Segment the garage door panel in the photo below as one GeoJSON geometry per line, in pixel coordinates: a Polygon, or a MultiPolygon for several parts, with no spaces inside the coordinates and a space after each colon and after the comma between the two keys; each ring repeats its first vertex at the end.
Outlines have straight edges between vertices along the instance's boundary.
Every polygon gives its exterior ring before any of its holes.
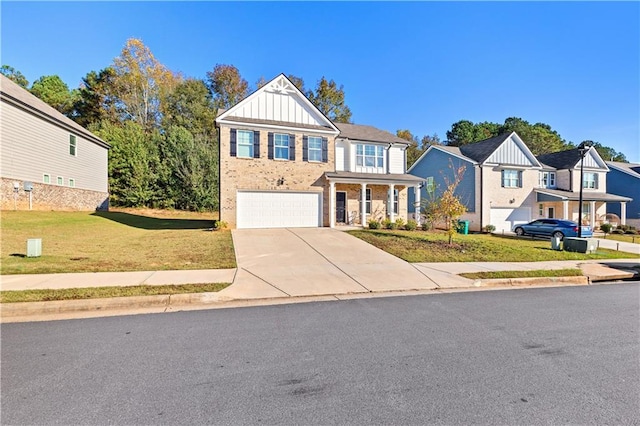
{"type": "Polygon", "coordinates": [[[492,208],[490,211],[490,224],[495,226],[497,232],[508,232],[512,231],[513,227],[518,224],[528,223],[531,219],[531,209],[528,207],[523,207],[519,208],[492,208]]]}
{"type": "Polygon", "coordinates": [[[237,228],[271,228],[294,227],[315,227],[322,226],[322,200],[321,193],[315,192],[276,192],[238,191],[237,196],[237,228]]]}

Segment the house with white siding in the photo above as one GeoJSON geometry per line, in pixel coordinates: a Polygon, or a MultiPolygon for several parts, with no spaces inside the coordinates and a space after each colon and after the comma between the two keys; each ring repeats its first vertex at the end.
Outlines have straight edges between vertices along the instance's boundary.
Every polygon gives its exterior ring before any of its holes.
{"type": "Polygon", "coordinates": [[[67,210],[108,210],[108,144],[4,76],[0,74],[0,189],[2,209],[67,210]]]}
{"type": "Polygon", "coordinates": [[[285,75],[281,74],[237,104],[219,114],[216,120],[220,144],[220,219],[234,228],[317,227],[347,224],[366,226],[369,219],[400,218],[407,219],[406,201],[408,192],[417,189],[423,179],[407,174],[405,151],[409,143],[388,132],[369,126],[332,122],[306,98],[285,75]]]}
{"type": "MultiPolygon", "coordinates": [[[[579,217],[580,181],[580,152],[575,149],[535,157],[516,132],[501,135],[479,142],[458,147],[442,146],[431,146],[414,164],[408,172],[426,180],[422,192],[422,200],[437,197],[446,187],[447,180],[452,181],[451,171],[462,167],[464,173],[455,192],[468,209],[461,219],[470,220],[469,229],[476,231],[482,230],[488,225],[495,226],[497,232],[510,232],[516,224],[522,224],[538,218],[561,218],[578,222],[579,217]]],[[[585,153],[583,164],[583,214],[582,223],[591,225],[593,229],[605,220],[607,203],[620,203],[623,209],[630,198],[605,192],[608,167],[593,147],[585,153]]],[[[411,195],[409,201],[409,212],[415,214],[420,211],[411,195]]]]}

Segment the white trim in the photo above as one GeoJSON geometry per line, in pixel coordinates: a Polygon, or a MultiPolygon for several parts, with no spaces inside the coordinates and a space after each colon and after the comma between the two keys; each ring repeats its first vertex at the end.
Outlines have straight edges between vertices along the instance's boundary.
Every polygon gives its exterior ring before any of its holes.
{"type": "Polygon", "coordinates": [[[51,175],[44,172],[42,182],[46,184],[51,184],[51,175]],[[48,179],[48,182],[45,180],[48,179]]]}
{"type": "MultiPolygon", "coordinates": [[[[607,166],[611,169],[612,168],[616,170],[624,173],[630,176],[640,179],[640,173],[635,173],[637,172],[630,171],[623,167],[618,166],[614,164],[611,163],[613,162],[606,162],[607,166]]],[[[639,165],[635,163],[627,163],[633,166],[640,167],[640,165],[639,165]]]]}
{"type": "MultiPolygon", "coordinates": [[[[329,118],[310,102],[304,94],[282,73],[281,73],[263,86],[221,114],[215,121],[219,124],[223,124],[230,125],[224,119],[229,116],[233,116],[235,112],[246,104],[251,102],[255,98],[259,96],[263,92],[271,88],[272,84],[282,77],[290,84],[291,88],[289,92],[297,96],[299,100],[309,108],[318,113],[319,117],[324,118],[325,124],[329,126],[334,131],[326,131],[330,134],[338,135],[340,131],[329,118]]],[[[252,125],[259,126],[254,123],[246,123],[252,125]]]]}
{"type": "Polygon", "coordinates": [[[76,187],[75,182],[75,178],[68,178],[68,185],[70,188],[74,188],[76,187]]]}

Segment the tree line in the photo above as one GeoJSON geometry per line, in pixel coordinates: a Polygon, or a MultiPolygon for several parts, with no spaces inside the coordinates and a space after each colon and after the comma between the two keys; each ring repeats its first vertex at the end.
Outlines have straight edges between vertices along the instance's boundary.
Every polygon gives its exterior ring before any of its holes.
{"type": "MultiPolygon", "coordinates": [[[[219,111],[229,108],[247,96],[253,89],[233,65],[217,64],[201,79],[184,76],[169,69],[159,61],[140,39],[128,39],[120,54],[105,69],[87,72],[79,88],[71,89],[56,75],[42,76],[31,85],[21,72],[8,65],[0,67],[1,73],[57,110],[111,144],[108,167],[111,204],[115,206],[136,207],[171,208],[198,211],[217,211],[219,207],[218,186],[218,136],[215,127],[215,119],[219,111]]],[[[289,79],[331,120],[337,122],[351,122],[351,112],[344,99],[344,88],[322,76],[314,90],[306,89],[302,78],[289,74],[289,79]]],[[[256,83],[256,89],[267,83],[262,76],[256,83]]]]}
{"type": "MultiPolygon", "coordinates": [[[[111,144],[109,155],[109,182],[112,206],[168,208],[201,211],[206,210],[217,211],[219,207],[218,188],[218,137],[214,122],[219,111],[231,107],[268,82],[261,76],[252,88],[234,65],[217,64],[202,78],[186,77],[169,69],[159,61],[140,39],[128,39],[120,54],[104,69],[87,73],[79,87],[71,89],[56,75],[43,76],[30,84],[21,72],[8,65],[0,67],[1,73],[59,111],[111,144]]],[[[531,124],[520,118],[510,117],[503,124],[462,120],[453,124],[446,134],[448,140],[441,142],[437,134],[419,138],[406,129],[397,131],[396,135],[413,143],[407,148],[407,167],[411,166],[429,146],[442,144],[458,146],[483,140],[505,132],[516,131],[535,155],[569,149],[576,145],[566,141],[548,125],[541,123],[531,124]]],[[[352,112],[346,104],[344,87],[322,76],[314,89],[307,88],[303,79],[294,75],[288,75],[289,80],[321,111],[333,122],[351,122],[352,112]]],[[[594,141],[594,146],[605,160],[626,161],[624,154],[594,141]]]]}

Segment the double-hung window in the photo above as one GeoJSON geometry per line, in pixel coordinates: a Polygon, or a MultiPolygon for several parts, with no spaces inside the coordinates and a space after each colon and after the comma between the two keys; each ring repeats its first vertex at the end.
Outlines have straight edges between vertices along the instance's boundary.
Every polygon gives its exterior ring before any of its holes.
{"type": "Polygon", "coordinates": [[[556,184],[555,182],[556,176],[555,172],[540,172],[539,177],[539,187],[544,188],[555,188],[556,184]]]}
{"type": "Polygon", "coordinates": [[[426,178],[426,190],[429,195],[433,195],[433,194],[435,190],[435,184],[433,176],[430,176],[426,178]]]}
{"type": "Polygon", "coordinates": [[[356,147],[356,165],[361,167],[376,168],[384,168],[384,147],[379,145],[359,144],[356,147]]]}
{"type": "Polygon", "coordinates": [[[583,188],[592,189],[597,189],[597,177],[596,173],[584,173],[583,184],[583,188]]]}
{"type": "Polygon", "coordinates": [[[237,130],[236,136],[237,138],[237,157],[252,158],[254,157],[254,138],[253,131],[243,130],[237,130]]]}
{"type": "Polygon", "coordinates": [[[70,135],[69,142],[69,154],[72,156],[76,156],[77,154],[77,143],[76,136],[74,135],[70,135]]]}
{"type": "Polygon", "coordinates": [[[277,134],[277,132],[274,136],[274,157],[277,159],[289,160],[289,134],[277,134]]]}
{"type": "Polygon", "coordinates": [[[521,181],[520,177],[521,175],[520,171],[516,170],[512,170],[506,169],[508,170],[502,170],[502,187],[509,188],[516,188],[521,186],[521,181]]]}
{"type": "Polygon", "coordinates": [[[308,138],[308,161],[322,162],[322,137],[310,136],[308,138]]]}

